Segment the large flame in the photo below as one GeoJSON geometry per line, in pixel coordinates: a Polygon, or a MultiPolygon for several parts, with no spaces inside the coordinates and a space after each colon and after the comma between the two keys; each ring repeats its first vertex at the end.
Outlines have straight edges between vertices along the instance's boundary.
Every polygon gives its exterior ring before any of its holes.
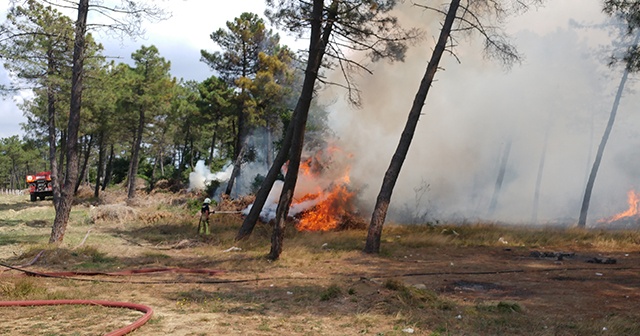
{"type": "Polygon", "coordinates": [[[640,203],[640,194],[636,192],[633,189],[628,192],[628,209],[609,218],[602,221],[610,223],[626,218],[636,216],[638,215],[638,210],[640,203]]]}
{"type": "Polygon", "coordinates": [[[326,231],[334,229],[340,224],[341,217],[346,213],[353,210],[351,205],[354,194],[349,188],[349,176],[345,175],[341,180],[327,190],[314,195],[305,195],[321,201],[309,210],[303,212],[296,227],[299,231],[326,231]]]}
{"type": "Polygon", "coordinates": [[[300,163],[299,178],[303,185],[307,185],[307,192],[301,197],[297,198],[292,206],[314,199],[313,205],[301,212],[296,228],[300,231],[326,231],[334,229],[339,226],[343,215],[353,211],[352,201],[355,194],[350,188],[349,166],[335,160],[343,154],[338,147],[331,146],[322,150],[300,163]],[[310,185],[315,187],[309,188],[310,185]]]}
{"type": "MultiPolygon", "coordinates": [[[[350,180],[350,163],[352,156],[346,153],[336,146],[329,146],[321,150],[307,155],[300,163],[294,196],[288,214],[297,220],[296,228],[301,231],[325,231],[339,228],[341,224],[351,225],[353,221],[355,193],[350,180]]],[[[260,214],[261,221],[267,222],[275,218],[278,200],[282,190],[282,181],[276,181],[260,214]]],[[[285,164],[282,169],[283,175],[287,173],[288,164],[285,164]]],[[[249,214],[252,204],[244,210],[243,214],[249,214]]]]}

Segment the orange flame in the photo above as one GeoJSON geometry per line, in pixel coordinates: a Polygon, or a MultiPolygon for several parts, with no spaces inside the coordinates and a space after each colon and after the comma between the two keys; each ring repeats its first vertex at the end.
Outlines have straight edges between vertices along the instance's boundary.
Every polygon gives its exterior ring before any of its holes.
{"type": "Polygon", "coordinates": [[[345,212],[349,210],[349,202],[355,194],[349,190],[345,184],[340,184],[335,186],[330,190],[319,196],[324,199],[310,210],[303,213],[295,227],[300,231],[326,231],[334,229],[339,225],[340,218],[345,212]]]}
{"type": "Polygon", "coordinates": [[[606,220],[606,222],[613,222],[621,219],[638,215],[638,209],[640,201],[640,194],[635,192],[633,189],[628,192],[628,203],[629,207],[626,211],[619,213],[606,220]]]}
{"type": "Polygon", "coordinates": [[[296,225],[298,231],[326,231],[334,229],[340,225],[341,218],[348,212],[353,211],[352,200],[356,194],[350,188],[349,167],[335,164],[334,159],[343,155],[338,147],[331,146],[315,153],[314,155],[300,163],[299,177],[302,176],[304,181],[310,181],[318,186],[311,188],[307,187],[307,194],[295,200],[295,205],[312,199],[317,201],[314,206],[302,212],[296,225]],[[332,182],[327,186],[328,179],[332,182]]]}

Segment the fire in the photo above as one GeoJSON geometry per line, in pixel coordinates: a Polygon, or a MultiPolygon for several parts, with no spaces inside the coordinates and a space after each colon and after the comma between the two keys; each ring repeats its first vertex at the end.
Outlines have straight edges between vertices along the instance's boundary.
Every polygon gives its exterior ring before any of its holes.
{"type": "Polygon", "coordinates": [[[346,214],[353,211],[352,201],[356,193],[350,189],[350,167],[344,164],[343,158],[344,154],[338,147],[332,146],[315,153],[307,159],[301,162],[298,180],[302,186],[303,196],[296,198],[292,207],[298,205],[304,208],[300,213],[296,227],[300,231],[326,231],[334,229],[341,224],[341,218],[346,214]],[[303,206],[302,202],[310,202],[303,206]]]}
{"type": "Polygon", "coordinates": [[[604,221],[607,222],[613,222],[621,219],[639,215],[638,214],[638,210],[640,203],[640,193],[636,193],[633,189],[628,192],[628,209],[625,211],[617,214],[604,221]]]}
{"type": "Polygon", "coordinates": [[[347,185],[343,184],[338,184],[327,192],[323,192],[319,197],[322,201],[309,210],[304,212],[295,227],[300,231],[326,231],[334,229],[339,225],[341,216],[347,211],[351,210],[349,206],[350,202],[354,195],[354,193],[348,190],[347,185]]]}
{"type": "MultiPolygon", "coordinates": [[[[350,179],[350,162],[353,156],[334,146],[329,146],[307,155],[300,163],[295,191],[288,215],[296,220],[296,228],[300,231],[326,231],[336,229],[357,227],[361,224],[355,210],[355,199],[356,193],[350,179]]],[[[279,198],[282,191],[283,181],[276,181],[260,214],[260,219],[265,223],[275,218],[279,198]]],[[[288,163],[282,167],[282,173],[286,175],[288,163]]],[[[249,213],[252,205],[243,210],[244,215],[249,213]]]]}

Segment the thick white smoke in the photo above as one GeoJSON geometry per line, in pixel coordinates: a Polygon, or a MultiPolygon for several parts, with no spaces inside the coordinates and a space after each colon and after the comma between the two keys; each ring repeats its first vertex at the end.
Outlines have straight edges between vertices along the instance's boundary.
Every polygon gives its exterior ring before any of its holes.
{"type": "Polygon", "coordinates": [[[194,171],[189,174],[189,190],[204,190],[209,183],[213,181],[224,182],[228,181],[231,175],[233,167],[231,164],[226,165],[221,172],[212,173],[203,160],[199,160],[196,164],[194,171]]]}
{"type": "MultiPolygon", "coordinates": [[[[423,114],[392,197],[389,219],[404,221],[425,213],[433,220],[487,220],[531,224],[534,217],[538,223],[575,223],[579,212],[587,177],[608,118],[621,74],[620,68],[607,68],[603,60],[609,51],[597,53],[595,47],[614,38],[598,28],[576,28],[575,21],[584,22],[594,17],[603,20],[599,3],[595,2],[570,12],[573,16],[585,13],[585,17],[556,18],[560,25],[551,30],[545,17],[556,13],[551,5],[511,23],[513,40],[525,57],[524,62],[508,71],[483,56],[479,37],[458,40],[456,51],[461,63],[446,54],[423,109],[423,114]],[[496,194],[496,183],[503,157],[509,154],[500,191],[496,194]],[[534,196],[539,173],[541,177],[538,211],[534,213],[534,196]],[[495,194],[496,208],[490,208],[495,194]]],[[[343,101],[344,91],[334,88],[323,91],[320,96],[323,102],[337,102],[330,106],[332,127],[340,139],[339,146],[355,156],[351,174],[353,181],[367,186],[360,195],[364,214],[370,214],[383,178],[397,144],[440,27],[432,16],[406,3],[403,11],[399,13],[401,24],[423,27],[431,34],[425,42],[410,49],[406,62],[395,64],[378,63],[373,65],[374,75],[365,75],[358,84],[362,92],[362,109],[356,109],[343,101]]],[[[632,89],[637,82],[628,82],[597,178],[588,218],[591,223],[625,209],[627,190],[640,186],[639,164],[633,158],[638,156],[640,115],[636,113],[640,95],[632,89]]]]}

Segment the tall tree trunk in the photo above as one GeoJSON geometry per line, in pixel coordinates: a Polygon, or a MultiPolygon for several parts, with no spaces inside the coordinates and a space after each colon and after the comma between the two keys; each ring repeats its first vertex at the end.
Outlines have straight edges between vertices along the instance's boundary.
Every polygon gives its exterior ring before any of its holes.
{"type": "Polygon", "coordinates": [[[531,224],[537,224],[538,217],[539,201],[541,186],[546,157],[546,154],[548,146],[548,140],[550,131],[551,119],[550,117],[546,128],[545,133],[542,151],[540,158],[537,175],[535,187],[533,204],[532,209],[532,213],[531,224]]]}
{"type": "Polygon", "coordinates": [[[392,193],[410,146],[424,103],[438,68],[439,62],[445,50],[447,41],[450,35],[451,30],[461,0],[452,0],[449,7],[439,38],[431,57],[410,111],[407,122],[403,131],[397,148],[392,158],[390,165],[385,174],[380,191],[377,198],[371,221],[369,227],[364,252],[369,253],[379,253],[381,236],[392,193]]]}
{"type": "Polygon", "coordinates": [[[104,131],[101,131],[98,136],[99,136],[98,141],[98,160],[96,172],[96,181],[94,191],[94,198],[98,198],[100,190],[100,182],[103,175],[104,169],[104,158],[105,154],[104,141],[104,135],[105,137],[104,131]]]}
{"type": "Polygon", "coordinates": [[[182,150],[178,169],[178,176],[181,176],[183,171],[185,170],[187,153],[190,135],[190,124],[188,124],[187,127],[184,139],[184,142],[182,150]]]}
{"type": "Polygon", "coordinates": [[[78,179],[74,189],[74,195],[78,193],[77,192],[82,181],[82,178],[85,177],[86,172],[86,168],[88,164],[89,159],[91,150],[93,146],[93,139],[94,141],[93,135],[90,135],[89,140],[85,149],[83,160],[83,164],[82,164],[78,179]]]}
{"type": "MultiPolygon", "coordinates": [[[[56,116],[55,102],[56,102],[55,92],[51,84],[47,84],[47,100],[48,122],[49,150],[49,157],[51,177],[52,180],[53,198],[54,209],[58,210],[61,198],[61,186],[59,173],[58,162],[56,155],[57,142],[56,135],[56,128],[55,124],[56,116]]],[[[55,60],[51,51],[48,54],[48,75],[53,76],[55,69],[55,60]]]]}
{"type": "Polygon", "coordinates": [[[86,24],[89,7],[89,0],[80,0],[78,4],[78,18],[76,22],[72,74],[72,83],[69,118],[67,130],[67,161],[65,179],[60,202],[57,208],[49,243],[62,243],[65,234],[73,201],[73,194],[75,185],[78,175],[77,167],[78,163],[78,151],[77,147],[78,133],[80,122],[80,112],[83,87],[82,88],[83,76],[83,65],[85,50],[85,44],[86,24]]]}
{"type": "Polygon", "coordinates": [[[217,125],[216,128],[214,130],[211,141],[211,144],[209,156],[209,163],[210,165],[213,160],[215,149],[215,145],[217,134],[217,125]]]}
{"type": "Polygon", "coordinates": [[[246,149],[249,145],[247,143],[243,143],[240,148],[242,149],[240,151],[234,162],[233,170],[226,188],[225,193],[227,195],[231,196],[233,186],[235,181],[240,173],[240,170],[242,162],[246,149]]]}
{"type": "Polygon", "coordinates": [[[293,132],[290,150],[289,162],[285,179],[276,212],[276,216],[271,241],[271,248],[268,258],[276,261],[282,253],[286,221],[295,190],[301,157],[304,144],[304,136],[307,118],[313,95],[315,84],[328,41],[332,33],[334,21],[337,15],[338,0],[334,0],[328,10],[325,28],[322,27],[323,9],[324,0],[314,0],[311,16],[311,32],[309,50],[309,56],[304,78],[302,90],[295,109],[293,123],[293,132]]]}
{"type": "Polygon", "coordinates": [[[107,162],[104,177],[104,179],[101,190],[104,191],[109,184],[112,176],[113,162],[114,154],[115,156],[114,149],[114,144],[110,144],[110,149],[109,158],[107,162]]]}
{"type": "Polygon", "coordinates": [[[139,154],[143,135],[145,120],[145,114],[144,109],[141,108],[139,114],[139,122],[137,130],[136,135],[132,149],[132,155],[130,164],[130,168],[128,174],[128,194],[127,196],[129,200],[133,199],[135,197],[136,187],[136,179],[138,170],[139,162],[139,154]]]}
{"type": "MultiPolygon", "coordinates": [[[[625,68],[616,94],[610,116],[602,138],[598,148],[588,181],[587,182],[578,222],[578,227],[582,228],[586,227],[587,216],[592,192],[597,174],[603,155],[606,144],[613,127],[619,105],[629,73],[628,68],[625,68]]],[[[634,45],[638,44],[638,38],[637,36],[634,45]]]]}
{"type": "Polygon", "coordinates": [[[165,175],[164,162],[164,154],[162,150],[160,152],[160,168],[161,176],[164,177],[165,175]]]}
{"type": "Polygon", "coordinates": [[[66,159],[65,161],[67,149],[67,137],[68,133],[66,129],[62,129],[60,133],[60,145],[58,149],[59,154],[58,163],[58,180],[60,188],[60,193],[62,192],[63,184],[64,179],[65,181],[65,176],[64,171],[66,171],[65,167],[66,159]]]}
{"type": "Polygon", "coordinates": [[[512,144],[512,140],[510,138],[507,142],[502,154],[500,164],[492,198],[488,210],[488,215],[491,216],[493,215],[497,206],[499,195],[501,194],[502,186],[504,179],[504,175],[505,175],[511,148],[512,144]]]}
{"type": "Polygon", "coordinates": [[[194,156],[194,150],[193,139],[190,139],[189,142],[189,153],[190,167],[195,167],[194,156]]]}
{"type": "Polygon", "coordinates": [[[266,145],[266,160],[267,166],[271,166],[273,162],[273,154],[272,133],[271,135],[272,130],[270,125],[268,121],[267,120],[266,133],[266,141],[265,139],[266,145]]]}
{"type": "Polygon", "coordinates": [[[241,104],[240,110],[238,114],[238,134],[235,143],[234,157],[235,157],[233,169],[226,188],[225,193],[226,195],[230,195],[232,191],[235,179],[240,175],[240,172],[242,160],[242,156],[244,155],[246,145],[245,140],[247,132],[246,131],[247,128],[246,123],[246,117],[244,111],[244,104],[241,104]]]}

